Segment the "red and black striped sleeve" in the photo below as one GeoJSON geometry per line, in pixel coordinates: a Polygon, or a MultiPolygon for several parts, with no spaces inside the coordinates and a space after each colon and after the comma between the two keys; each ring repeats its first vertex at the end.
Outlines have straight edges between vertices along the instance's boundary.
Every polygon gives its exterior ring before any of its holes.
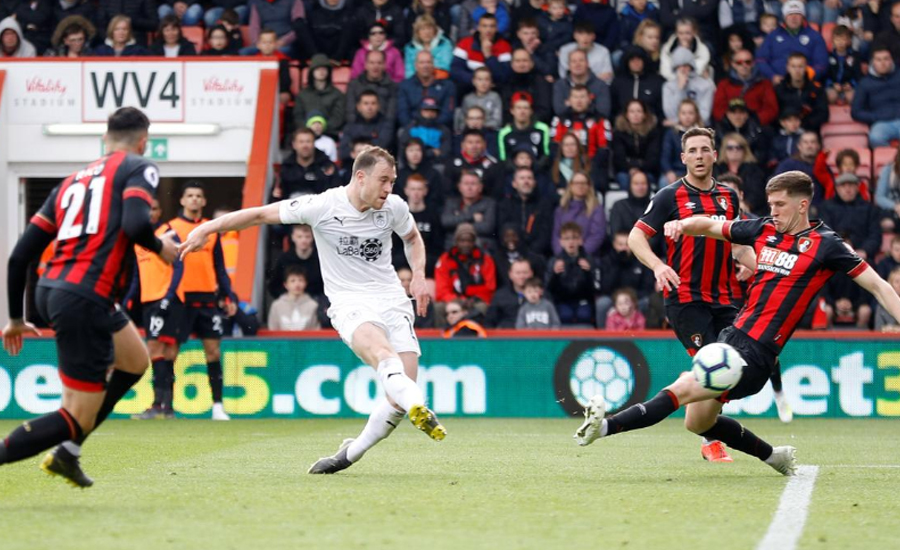
{"type": "Polygon", "coordinates": [[[828,269],[837,273],[844,273],[852,278],[857,277],[863,273],[869,265],[866,261],[859,257],[853,249],[842,240],[840,236],[833,232],[823,235],[823,242],[826,246],[824,252],[823,262],[828,269]]]}
{"type": "Polygon", "coordinates": [[[753,245],[762,233],[767,222],[767,218],[757,218],[759,219],[736,220],[729,220],[724,223],[722,231],[725,239],[735,244],[748,245],[753,245]]]}
{"type": "Polygon", "coordinates": [[[649,203],[645,211],[639,220],[635,223],[635,227],[643,231],[649,239],[654,236],[662,230],[665,223],[675,218],[672,215],[673,210],[677,210],[675,194],[675,187],[679,185],[677,183],[665,187],[658,192],[649,203]]]}

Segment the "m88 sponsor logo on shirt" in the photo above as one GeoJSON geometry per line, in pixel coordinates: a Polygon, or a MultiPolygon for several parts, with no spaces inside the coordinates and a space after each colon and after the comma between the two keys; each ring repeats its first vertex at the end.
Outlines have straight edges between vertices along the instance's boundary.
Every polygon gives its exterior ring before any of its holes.
{"type": "Polygon", "coordinates": [[[757,263],[759,269],[772,272],[786,276],[790,274],[798,259],[798,255],[790,252],[784,251],[769,247],[764,247],[760,252],[758,256],[757,263]]]}

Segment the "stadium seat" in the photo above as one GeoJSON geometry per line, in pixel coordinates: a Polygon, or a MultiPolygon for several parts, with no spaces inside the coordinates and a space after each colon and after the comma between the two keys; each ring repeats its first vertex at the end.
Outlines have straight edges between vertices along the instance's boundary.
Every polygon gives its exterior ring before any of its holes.
{"type": "Polygon", "coordinates": [[[620,190],[611,190],[606,192],[604,201],[605,211],[608,220],[613,206],[617,202],[628,197],[628,192],[620,190]]]}
{"type": "Polygon", "coordinates": [[[245,47],[251,44],[249,29],[249,25],[241,25],[240,28],[243,40],[243,44],[245,47]]]}
{"type": "Polygon", "coordinates": [[[182,32],[183,36],[192,43],[193,43],[198,54],[204,50],[204,28],[197,26],[193,26],[191,27],[183,27],[182,32]]]}
{"type": "Polygon", "coordinates": [[[347,88],[351,78],[351,67],[337,67],[332,70],[332,82],[336,88],[338,88],[342,93],[346,93],[347,88]]]}
{"type": "MultiPolygon", "coordinates": [[[[868,180],[872,177],[872,154],[867,145],[860,147],[856,147],[852,146],[848,147],[843,146],[843,142],[844,136],[841,136],[835,140],[839,144],[832,148],[825,147],[829,152],[827,161],[829,166],[835,174],[838,172],[836,162],[837,153],[843,149],[850,148],[855,150],[860,158],[860,165],[856,173],[859,177],[868,180]]],[[[851,139],[855,139],[857,136],[851,136],[851,139]]]]}
{"type": "Polygon", "coordinates": [[[829,105],[829,117],[828,124],[839,124],[854,123],[851,114],[851,110],[849,105],[829,105]]]}
{"type": "Polygon", "coordinates": [[[869,131],[868,125],[854,122],[836,123],[829,122],[822,126],[821,132],[820,132],[823,138],[830,136],[867,136],[869,131]]]}
{"type": "Polygon", "coordinates": [[[884,166],[893,162],[898,152],[897,148],[891,147],[879,147],[874,150],[873,161],[873,169],[874,167],[873,175],[876,181],[880,174],[880,173],[884,166]]]}
{"type": "Polygon", "coordinates": [[[822,26],[821,33],[826,45],[829,52],[832,50],[832,37],[835,26],[836,28],[836,23],[832,22],[830,23],[824,23],[822,26]]]}
{"type": "Polygon", "coordinates": [[[853,134],[855,135],[835,135],[825,135],[822,140],[824,149],[829,151],[834,152],[849,148],[868,151],[868,137],[865,135],[853,134]]]}

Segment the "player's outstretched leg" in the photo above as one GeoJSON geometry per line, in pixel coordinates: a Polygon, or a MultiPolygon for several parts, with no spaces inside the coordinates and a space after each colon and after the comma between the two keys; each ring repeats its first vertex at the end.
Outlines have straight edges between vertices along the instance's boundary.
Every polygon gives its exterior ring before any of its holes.
{"type": "Polygon", "coordinates": [[[10,433],[0,446],[0,464],[12,463],[31,457],[68,439],[77,439],[81,437],[83,432],[75,416],[64,407],[54,412],[24,423],[10,433]]]}
{"type": "Polygon", "coordinates": [[[42,461],[40,466],[41,470],[50,475],[63,477],[70,484],[76,487],[85,488],[92,486],[95,482],[81,469],[79,456],[74,455],[65,448],[66,442],[53,450],[46,455],[42,461]]]}
{"type": "Polygon", "coordinates": [[[585,412],[586,419],[574,436],[579,445],[584,446],[588,445],[599,438],[624,432],[648,427],[658,423],[669,416],[679,408],[679,401],[673,392],[668,389],[664,389],[648,401],[630,407],[606,418],[602,416],[605,412],[605,403],[600,395],[592,398],[585,412]]]}
{"type": "Polygon", "coordinates": [[[381,399],[370,415],[366,425],[360,434],[354,439],[345,439],[337,453],[330,457],[324,457],[311,466],[308,473],[317,474],[325,474],[334,473],[347,468],[354,463],[358,462],[366,452],[391,434],[403,419],[404,413],[396,408],[385,399],[381,399]]]}
{"type": "Polygon", "coordinates": [[[347,457],[347,449],[355,439],[350,438],[343,440],[335,455],[321,458],[308,468],[308,474],[333,474],[343,470],[351,466],[352,462],[347,457]]]}

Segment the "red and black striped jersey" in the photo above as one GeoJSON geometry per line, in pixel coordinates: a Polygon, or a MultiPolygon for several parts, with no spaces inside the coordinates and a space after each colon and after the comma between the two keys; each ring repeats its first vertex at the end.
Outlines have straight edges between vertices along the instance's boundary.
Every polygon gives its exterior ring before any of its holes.
{"type": "MultiPolygon", "coordinates": [[[[683,236],[678,242],[667,241],[667,262],[679,275],[681,283],[675,291],[663,290],[667,305],[700,302],[732,306],[731,288],[734,270],[730,243],[705,237],[683,236]]],[[[735,191],[715,181],[711,190],[702,190],[691,185],[684,178],[661,189],[653,198],[641,218],[634,225],[651,238],[662,230],[665,223],[672,220],[703,216],[719,220],[736,220],[740,214],[739,200],[735,191]]]]}
{"type": "Polygon", "coordinates": [[[746,302],[735,321],[734,326],[774,352],[779,353],[794,331],[814,298],[830,277],[839,272],[855,277],[863,273],[868,266],[835,232],[820,221],[813,221],[811,227],[795,235],[777,232],[771,218],[726,222],[723,228],[724,237],[733,243],[753,246],[757,256],[757,272],[748,290],[746,302]]]}
{"type": "Polygon", "coordinates": [[[123,204],[126,199],[133,197],[152,203],[159,180],[157,166],[137,154],[115,152],[100,159],[67,178],[53,190],[37,214],[32,217],[31,222],[47,232],[56,235],[57,247],[39,282],[40,286],[65,289],[106,305],[114,301],[125,285],[126,273],[132,264],[133,247],[122,229],[123,204]]]}

